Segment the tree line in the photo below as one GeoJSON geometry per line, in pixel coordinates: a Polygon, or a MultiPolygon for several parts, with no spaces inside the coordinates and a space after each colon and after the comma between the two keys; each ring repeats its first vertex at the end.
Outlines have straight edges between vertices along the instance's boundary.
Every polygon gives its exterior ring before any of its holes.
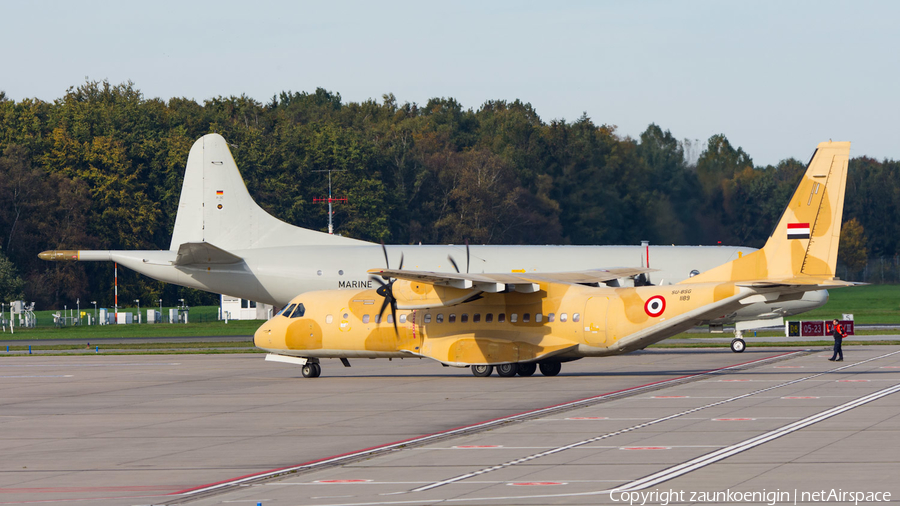
{"type": "MultiPolygon", "coordinates": [[[[327,170],[332,170],[334,194],[349,200],[335,205],[336,233],[369,241],[397,243],[556,244],[636,244],[643,239],[658,244],[728,244],[762,247],[808,162],[787,158],[776,165],[756,166],[749,154],[720,134],[699,146],[652,123],[638,138],[619,135],[614,125],[596,123],[585,114],[573,121],[542,120],[530,103],[496,100],[468,109],[452,98],[433,98],[425,104],[401,103],[390,93],[380,101],[344,102],[339,94],[319,88],[313,93],[284,91],[263,103],[243,95],[205,100],[147,98],[132,84],[90,80],[51,103],[35,99],[12,100],[0,91],[0,296],[5,302],[22,295],[44,307],[90,298],[111,306],[112,269],[108,264],[42,262],[35,255],[45,249],[168,249],[187,156],[191,144],[205,133],[218,132],[226,138],[251,194],[267,212],[294,225],[325,231],[328,208],[313,199],[327,196],[327,170]]],[[[870,256],[897,257],[900,234],[900,162],[859,157],[851,159],[841,257],[846,272],[855,274],[870,256]]],[[[164,284],[122,269],[118,280],[121,301],[186,298],[192,304],[215,302],[211,295],[164,284]]]]}

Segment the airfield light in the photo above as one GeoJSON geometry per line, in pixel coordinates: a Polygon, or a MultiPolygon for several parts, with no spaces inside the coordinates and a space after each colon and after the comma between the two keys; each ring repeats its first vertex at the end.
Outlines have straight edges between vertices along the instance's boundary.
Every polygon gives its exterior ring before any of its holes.
{"type": "Polygon", "coordinates": [[[160,321],[161,321],[162,317],[162,298],[158,299],[159,307],[159,318],[156,319],[160,321]]]}
{"type": "Polygon", "coordinates": [[[134,301],[137,305],[137,314],[138,322],[139,324],[141,319],[140,312],[140,303],[139,299],[135,299],[134,301]]]}

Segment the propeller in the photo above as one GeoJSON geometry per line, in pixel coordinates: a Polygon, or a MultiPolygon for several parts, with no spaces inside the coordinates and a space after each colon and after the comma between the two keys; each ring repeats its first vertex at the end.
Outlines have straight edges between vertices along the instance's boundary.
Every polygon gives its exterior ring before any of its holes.
{"type": "MultiPolygon", "coordinates": [[[[397,303],[392,291],[393,285],[396,279],[391,280],[386,283],[376,277],[372,278],[381,285],[375,292],[384,298],[383,303],[378,314],[380,319],[388,305],[390,305],[393,324],[395,330],[395,334],[399,335],[396,312],[397,310],[397,303]]],[[[385,258],[386,268],[390,269],[388,254],[384,242],[381,243],[385,258]]],[[[404,258],[402,252],[400,262],[398,269],[402,270],[404,258]]],[[[389,280],[390,276],[385,275],[380,276],[385,280],[389,280]]]]}
{"type": "MultiPolygon", "coordinates": [[[[469,244],[468,240],[466,238],[465,242],[466,250],[466,272],[468,275],[469,271],[470,257],[469,244]]],[[[448,259],[451,263],[455,269],[457,273],[461,273],[461,272],[456,262],[452,256],[448,255],[448,259]]]]}

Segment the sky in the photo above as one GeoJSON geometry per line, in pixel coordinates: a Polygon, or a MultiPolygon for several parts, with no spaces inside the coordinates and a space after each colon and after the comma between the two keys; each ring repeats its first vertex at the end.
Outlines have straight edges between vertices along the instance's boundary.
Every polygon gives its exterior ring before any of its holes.
{"type": "Polygon", "coordinates": [[[88,80],[131,81],[148,98],[188,97],[199,102],[218,96],[246,95],[264,103],[283,90],[313,92],[318,86],[340,94],[345,102],[375,99],[392,92],[399,102],[425,103],[432,97],[453,97],[466,108],[478,109],[486,100],[521,100],[532,104],[545,123],[555,119],[575,120],[585,113],[597,124],[617,125],[619,136],[638,137],[651,122],[704,146],[710,136],[721,133],[748,153],[759,166],[793,157],[806,161],[819,141],[852,140],[852,156],[900,159],[900,2],[832,1],[627,1],[540,2],[506,1],[409,2],[289,1],[37,1],[0,3],[4,23],[0,35],[0,88],[11,99],[37,98],[51,102],[88,80]]]}

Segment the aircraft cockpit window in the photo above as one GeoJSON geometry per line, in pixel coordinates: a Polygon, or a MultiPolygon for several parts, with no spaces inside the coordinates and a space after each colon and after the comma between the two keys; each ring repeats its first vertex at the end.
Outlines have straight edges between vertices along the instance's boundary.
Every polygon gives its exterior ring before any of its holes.
{"type": "Polygon", "coordinates": [[[461,323],[465,323],[468,322],[469,318],[469,315],[465,313],[461,315],[460,320],[461,323]]]}
{"type": "Polygon", "coordinates": [[[540,313],[536,313],[535,316],[535,322],[539,323],[542,322],[543,318],[543,315],[540,313]]]}
{"type": "Polygon", "coordinates": [[[481,314],[477,313],[473,315],[473,322],[475,322],[476,323],[481,321],[481,314]]]}
{"type": "Polygon", "coordinates": [[[561,313],[560,316],[560,322],[566,322],[568,319],[567,313],[561,313]]]}
{"type": "Polygon", "coordinates": [[[493,322],[493,314],[491,313],[487,313],[485,316],[485,321],[486,323],[490,323],[493,322]]]}
{"type": "Polygon", "coordinates": [[[574,313],[573,316],[573,322],[579,322],[580,320],[580,314],[578,313],[574,313]]]}
{"type": "Polygon", "coordinates": [[[437,314],[436,317],[436,323],[443,323],[444,321],[444,315],[442,314],[437,314]]]}
{"type": "Polygon", "coordinates": [[[555,318],[555,313],[549,313],[547,316],[547,321],[550,322],[554,322],[555,318]]]}
{"type": "Polygon", "coordinates": [[[368,314],[364,314],[366,315],[363,315],[362,322],[365,324],[369,323],[370,319],[370,317],[368,314]]]}
{"type": "Polygon", "coordinates": [[[513,323],[517,322],[517,314],[514,313],[510,315],[510,322],[513,323]]]}
{"type": "Polygon", "coordinates": [[[523,316],[522,321],[526,323],[529,322],[530,322],[530,313],[524,313],[523,316]]]}
{"type": "Polygon", "coordinates": [[[288,306],[279,314],[282,314],[287,317],[289,317],[289,316],[296,306],[295,304],[292,304],[288,306]]]}
{"type": "Polygon", "coordinates": [[[427,312],[424,316],[424,322],[426,323],[430,323],[432,320],[432,315],[428,313],[427,312]]]}
{"type": "Polygon", "coordinates": [[[296,308],[291,315],[291,318],[294,318],[303,317],[305,312],[305,308],[303,304],[299,303],[296,308]]]}
{"type": "Polygon", "coordinates": [[[407,315],[405,314],[401,314],[399,317],[399,323],[406,323],[407,321],[407,315]]]}
{"type": "Polygon", "coordinates": [[[333,321],[333,317],[331,314],[327,314],[329,315],[326,315],[325,322],[327,324],[331,324],[333,321]]]}
{"type": "Polygon", "coordinates": [[[700,274],[699,270],[695,269],[690,272],[689,277],[693,277],[700,274]]]}
{"type": "Polygon", "coordinates": [[[501,323],[506,321],[506,317],[505,313],[499,313],[498,316],[498,322],[500,322],[501,323]]]}
{"type": "Polygon", "coordinates": [[[448,322],[451,323],[455,323],[456,321],[456,314],[449,314],[448,318],[448,322]]]}

